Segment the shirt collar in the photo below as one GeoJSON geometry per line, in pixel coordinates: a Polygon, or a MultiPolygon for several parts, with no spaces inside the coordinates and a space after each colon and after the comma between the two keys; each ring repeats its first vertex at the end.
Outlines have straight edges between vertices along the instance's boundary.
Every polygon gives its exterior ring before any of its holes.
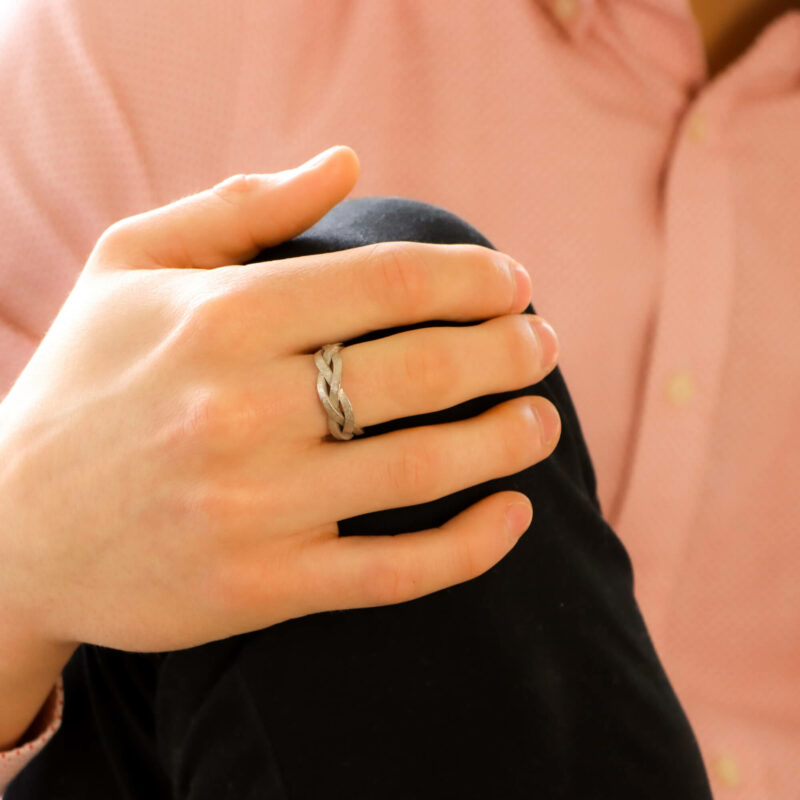
{"type": "MultiPolygon", "coordinates": [[[[581,41],[588,31],[596,22],[598,18],[598,4],[603,0],[537,0],[568,38],[574,41],[581,41]]],[[[692,21],[695,25],[693,13],[691,9],[690,0],[637,0],[638,2],[692,21]]]]}
{"type": "MultiPolygon", "coordinates": [[[[704,63],[702,33],[691,6],[691,0],[535,0],[570,41],[580,43],[590,31],[603,23],[612,4],[625,5],[629,3],[644,6],[667,14],[685,24],[695,39],[700,61],[704,63]]],[[[791,80],[797,80],[800,68],[800,62],[797,58],[797,35],[800,30],[800,10],[795,8],[782,13],[781,19],[770,22],[751,45],[750,50],[759,47],[763,52],[765,39],[770,38],[770,50],[762,59],[766,66],[779,73],[782,69],[791,70],[791,80]]],[[[729,66],[724,72],[730,72],[733,68],[729,66]]],[[[741,67],[734,65],[736,72],[741,67]]]]}

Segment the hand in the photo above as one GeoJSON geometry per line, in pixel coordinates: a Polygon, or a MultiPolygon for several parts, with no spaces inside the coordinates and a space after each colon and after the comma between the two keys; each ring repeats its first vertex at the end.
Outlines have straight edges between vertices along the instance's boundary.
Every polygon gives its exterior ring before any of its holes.
{"type": "Polygon", "coordinates": [[[99,239],[67,300],[0,409],[0,605],[17,621],[18,641],[92,643],[125,650],[154,651],[186,648],[322,610],[381,605],[411,599],[479,575],[502,558],[531,520],[527,497],[503,491],[484,499],[436,529],[395,536],[337,537],[337,520],[382,509],[422,503],[489,479],[518,472],[552,453],[560,431],[556,409],[545,398],[515,398],[469,420],[407,429],[345,443],[332,440],[316,390],[317,370],[312,355],[319,346],[385,328],[433,319],[488,320],[468,327],[427,327],[349,346],[343,350],[343,384],[361,426],[445,408],[473,397],[529,386],[550,371],[526,309],[531,285],[525,273],[516,281],[513,259],[480,246],[382,243],[329,254],[236,265],[308,228],[349,192],[358,176],[358,161],[350,148],[338,147],[296,170],[230,178],[211,189],[114,224],[99,239]],[[554,416],[556,433],[547,440],[531,409],[554,416]],[[510,534],[504,513],[511,501],[527,505],[510,534]]]}

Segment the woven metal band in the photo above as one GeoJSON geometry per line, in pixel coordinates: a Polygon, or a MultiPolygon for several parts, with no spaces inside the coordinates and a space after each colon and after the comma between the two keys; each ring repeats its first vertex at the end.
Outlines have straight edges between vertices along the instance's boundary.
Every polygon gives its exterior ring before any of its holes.
{"type": "Polygon", "coordinates": [[[317,391],[323,406],[328,414],[328,426],[331,433],[336,439],[347,440],[365,431],[355,424],[352,406],[349,399],[341,387],[342,361],[340,353],[343,343],[326,344],[315,353],[314,358],[319,371],[317,379],[317,391]]]}

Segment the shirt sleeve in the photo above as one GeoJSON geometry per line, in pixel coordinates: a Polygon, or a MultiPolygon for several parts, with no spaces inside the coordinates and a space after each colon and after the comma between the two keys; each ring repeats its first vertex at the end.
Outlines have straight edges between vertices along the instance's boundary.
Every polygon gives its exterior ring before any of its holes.
{"type": "Polygon", "coordinates": [[[48,697],[38,715],[27,741],[21,743],[14,749],[0,752],[0,800],[7,787],[16,776],[44,747],[60,727],[62,719],[64,695],[63,680],[60,676],[58,681],[48,697]]]}

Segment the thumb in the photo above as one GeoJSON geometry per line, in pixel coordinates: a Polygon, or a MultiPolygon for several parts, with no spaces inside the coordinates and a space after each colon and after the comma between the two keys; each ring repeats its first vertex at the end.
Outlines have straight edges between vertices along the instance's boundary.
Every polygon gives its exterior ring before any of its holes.
{"type": "Polygon", "coordinates": [[[360,169],[358,157],[350,147],[340,145],[329,148],[298,167],[273,173],[231,176],[209,189],[182,198],[167,205],[123,219],[111,226],[99,239],[88,262],[112,260],[116,266],[140,268],[209,268],[245,262],[263,249],[290,239],[315,223],[348,194],[358,178],[360,169]]]}

